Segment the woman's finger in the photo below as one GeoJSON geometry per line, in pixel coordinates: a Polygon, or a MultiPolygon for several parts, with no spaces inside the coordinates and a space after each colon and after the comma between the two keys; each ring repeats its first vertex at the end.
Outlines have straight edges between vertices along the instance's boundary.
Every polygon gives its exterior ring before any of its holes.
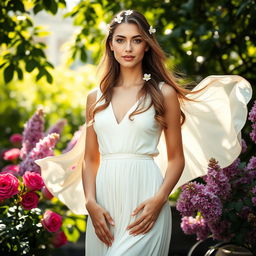
{"type": "Polygon", "coordinates": [[[127,226],[127,230],[131,229],[136,226],[141,222],[143,221],[145,217],[144,216],[140,216],[139,218],[129,225],[127,226]]]}
{"type": "Polygon", "coordinates": [[[142,232],[150,223],[150,221],[148,221],[145,219],[141,222],[135,227],[130,231],[130,234],[134,235],[137,234],[142,233],[142,232]]]}
{"type": "Polygon", "coordinates": [[[142,232],[142,234],[145,234],[150,231],[154,224],[154,222],[151,222],[148,226],[145,231],[142,232]]]}
{"type": "Polygon", "coordinates": [[[115,225],[114,221],[108,212],[105,212],[104,215],[108,222],[110,224],[114,226],[115,225]]]}

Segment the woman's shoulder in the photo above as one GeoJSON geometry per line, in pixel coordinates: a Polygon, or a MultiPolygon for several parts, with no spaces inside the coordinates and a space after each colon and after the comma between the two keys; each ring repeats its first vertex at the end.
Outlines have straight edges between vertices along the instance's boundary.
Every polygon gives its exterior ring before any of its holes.
{"type": "Polygon", "coordinates": [[[165,99],[168,99],[166,100],[173,98],[173,97],[177,97],[177,94],[175,88],[172,86],[163,81],[164,82],[160,82],[160,88],[165,99]]]}

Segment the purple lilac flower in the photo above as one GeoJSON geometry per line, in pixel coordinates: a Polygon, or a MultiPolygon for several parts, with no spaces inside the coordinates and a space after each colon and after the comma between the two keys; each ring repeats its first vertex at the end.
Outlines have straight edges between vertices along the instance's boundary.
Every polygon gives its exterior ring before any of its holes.
{"type": "Polygon", "coordinates": [[[204,219],[204,218],[198,216],[194,218],[194,217],[189,216],[186,216],[182,217],[181,227],[185,234],[196,234],[197,238],[197,240],[202,240],[206,239],[209,235],[209,231],[210,231],[204,219]]]}
{"type": "Polygon", "coordinates": [[[250,134],[250,137],[253,142],[256,143],[256,123],[253,123],[252,126],[252,130],[250,134]]]}
{"type": "Polygon", "coordinates": [[[255,185],[252,189],[252,192],[255,196],[256,194],[256,187],[255,185]]]}
{"type": "Polygon", "coordinates": [[[246,168],[250,170],[255,169],[256,169],[256,157],[254,156],[252,156],[249,161],[249,162],[246,167],[246,168]]]}
{"type": "Polygon", "coordinates": [[[232,236],[229,231],[230,225],[230,223],[226,221],[209,221],[208,224],[211,234],[212,232],[213,238],[214,239],[218,240],[229,241],[230,240],[232,236]]]}
{"type": "Polygon", "coordinates": [[[252,197],[252,202],[255,207],[256,205],[256,197],[252,197]]]}
{"type": "Polygon", "coordinates": [[[56,133],[60,135],[61,135],[62,132],[65,125],[66,125],[67,121],[66,119],[62,119],[58,120],[53,126],[51,126],[45,134],[46,137],[47,135],[52,133],[56,133]]]}
{"type": "Polygon", "coordinates": [[[223,169],[221,169],[216,160],[212,158],[210,161],[208,168],[208,172],[205,178],[203,179],[206,181],[207,185],[206,184],[207,190],[207,191],[211,192],[217,196],[223,199],[227,199],[229,197],[231,190],[231,186],[228,179],[226,175],[224,174],[223,169]]]}
{"type": "Polygon", "coordinates": [[[40,107],[36,112],[24,126],[25,128],[23,132],[22,146],[20,154],[20,157],[23,161],[29,153],[35,146],[38,141],[44,137],[44,115],[43,111],[40,107]]]}
{"type": "Polygon", "coordinates": [[[238,158],[234,160],[232,164],[224,168],[223,169],[223,173],[225,174],[228,179],[230,179],[234,177],[238,174],[239,174],[240,170],[239,169],[240,160],[241,162],[240,158],[238,158]]]}
{"type": "Polygon", "coordinates": [[[256,101],[255,99],[254,104],[249,113],[248,118],[251,122],[256,122],[256,101]]]}
{"type": "Polygon", "coordinates": [[[59,138],[59,134],[53,133],[51,133],[44,138],[39,140],[34,149],[30,151],[30,152],[26,159],[20,163],[20,175],[22,175],[27,171],[35,172],[40,173],[40,168],[35,162],[34,164],[34,160],[40,159],[48,156],[52,156],[54,155],[53,150],[59,138]]]}
{"type": "Polygon", "coordinates": [[[74,134],[72,138],[65,149],[61,152],[64,153],[65,153],[71,150],[75,145],[77,141],[81,134],[82,130],[82,125],[81,127],[80,125],[79,130],[77,130],[74,134]]]}
{"type": "Polygon", "coordinates": [[[197,212],[197,208],[195,204],[193,204],[193,202],[192,198],[197,194],[204,188],[204,185],[196,182],[191,182],[182,186],[182,193],[181,193],[176,206],[177,210],[181,212],[182,216],[187,216],[191,215],[194,216],[197,212]]]}
{"type": "Polygon", "coordinates": [[[202,190],[191,198],[192,204],[194,204],[196,208],[201,213],[205,220],[206,221],[215,221],[219,219],[222,213],[222,204],[220,198],[210,191],[208,191],[208,187],[205,186],[202,190]]]}

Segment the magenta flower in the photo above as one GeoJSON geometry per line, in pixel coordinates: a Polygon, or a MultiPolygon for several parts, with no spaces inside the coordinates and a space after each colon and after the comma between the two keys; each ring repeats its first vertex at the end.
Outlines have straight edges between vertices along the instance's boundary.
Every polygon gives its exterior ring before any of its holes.
{"type": "Polygon", "coordinates": [[[10,164],[12,165],[7,165],[1,170],[1,174],[8,173],[10,173],[16,176],[20,175],[19,174],[19,165],[10,164]]]}
{"type": "Polygon", "coordinates": [[[21,145],[23,137],[21,134],[16,133],[14,134],[10,137],[10,141],[13,145],[17,146],[21,145]]]}
{"type": "Polygon", "coordinates": [[[41,190],[44,185],[43,179],[39,173],[27,171],[23,176],[23,181],[25,185],[28,189],[33,191],[34,190],[41,190]]]}
{"type": "Polygon", "coordinates": [[[50,232],[57,232],[60,228],[62,224],[62,219],[61,215],[58,214],[50,210],[48,210],[44,213],[43,218],[41,221],[44,228],[50,232]]]}
{"type": "Polygon", "coordinates": [[[30,210],[37,207],[39,199],[39,197],[35,192],[31,191],[32,192],[28,192],[22,195],[22,199],[21,204],[22,205],[24,209],[29,210],[30,210]]]}
{"type": "Polygon", "coordinates": [[[48,190],[46,186],[44,186],[41,191],[44,198],[49,200],[53,198],[54,197],[49,190],[48,190]]]}
{"type": "Polygon", "coordinates": [[[18,194],[19,192],[18,188],[19,186],[19,180],[13,175],[9,173],[4,173],[6,174],[0,174],[0,201],[10,198],[14,195],[18,194]]]}
{"type": "Polygon", "coordinates": [[[13,148],[9,150],[6,150],[3,154],[3,159],[7,161],[13,161],[18,159],[20,155],[20,149],[18,148],[13,148]]]}
{"type": "Polygon", "coordinates": [[[62,231],[57,231],[56,233],[55,231],[53,238],[52,237],[51,242],[55,248],[58,248],[64,245],[68,242],[67,238],[64,232],[62,231]]]}

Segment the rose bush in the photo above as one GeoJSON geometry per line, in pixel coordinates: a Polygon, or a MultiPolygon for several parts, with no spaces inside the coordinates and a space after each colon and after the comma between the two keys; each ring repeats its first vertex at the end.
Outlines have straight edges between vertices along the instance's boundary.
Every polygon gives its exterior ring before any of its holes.
{"type": "MultiPolygon", "coordinates": [[[[34,159],[39,159],[53,154],[53,150],[59,138],[61,128],[65,122],[62,120],[48,130],[48,132],[44,132],[44,121],[42,109],[39,109],[26,124],[22,135],[17,134],[9,139],[16,147],[19,142],[22,149],[16,150],[3,150],[2,159],[7,162],[0,172],[0,255],[13,255],[17,256],[24,255],[49,255],[50,251],[65,245],[68,241],[75,242],[79,239],[80,233],[85,231],[85,216],[75,215],[64,205],[56,198],[52,195],[45,185],[41,176],[39,167],[34,163],[34,159]],[[19,156],[16,155],[19,151],[19,156]]],[[[70,144],[75,145],[74,138],[68,145],[68,150],[70,150],[70,144]]]]}

